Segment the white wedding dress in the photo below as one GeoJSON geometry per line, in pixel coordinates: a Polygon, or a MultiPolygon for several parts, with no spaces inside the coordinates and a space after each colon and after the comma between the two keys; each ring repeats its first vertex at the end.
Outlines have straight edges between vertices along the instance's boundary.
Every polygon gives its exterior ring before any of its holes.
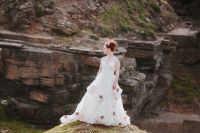
{"type": "Polygon", "coordinates": [[[107,61],[105,56],[101,58],[102,69],[101,73],[98,74],[91,84],[87,86],[87,90],[80,102],[77,106],[76,109],[73,114],[69,115],[65,115],[60,118],[61,126],[65,125],[69,123],[77,120],[92,124],[101,124],[109,126],[117,126],[124,127],[130,124],[130,117],[129,117],[124,109],[122,100],[121,96],[122,90],[119,85],[120,84],[117,84],[117,88],[113,90],[113,82],[115,77],[114,73],[115,69],[115,62],[113,61],[107,61]]]}

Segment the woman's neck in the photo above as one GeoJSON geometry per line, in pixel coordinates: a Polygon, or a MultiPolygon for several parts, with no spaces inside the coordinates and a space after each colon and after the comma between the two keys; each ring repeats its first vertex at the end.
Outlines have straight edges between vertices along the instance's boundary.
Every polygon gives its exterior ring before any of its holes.
{"type": "Polygon", "coordinates": [[[109,59],[112,59],[114,55],[113,55],[112,51],[111,53],[108,53],[106,57],[109,59]]]}
{"type": "Polygon", "coordinates": [[[111,52],[112,53],[108,53],[107,56],[107,57],[112,58],[114,54],[111,52]]]}

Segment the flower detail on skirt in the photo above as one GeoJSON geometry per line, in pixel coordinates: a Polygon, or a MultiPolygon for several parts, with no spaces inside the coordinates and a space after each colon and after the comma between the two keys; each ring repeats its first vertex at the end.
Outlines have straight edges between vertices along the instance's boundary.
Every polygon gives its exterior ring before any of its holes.
{"type": "Polygon", "coordinates": [[[105,118],[103,117],[105,116],[101,116],[101,119],[105,118]]]}

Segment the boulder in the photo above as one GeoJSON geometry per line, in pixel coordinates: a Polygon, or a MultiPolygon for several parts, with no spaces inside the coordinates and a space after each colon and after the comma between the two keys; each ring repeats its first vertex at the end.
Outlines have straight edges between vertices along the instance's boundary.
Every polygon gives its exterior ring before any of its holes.
{"type": "Polygon", "coordinates": [[[74,23],[76,22],[69,21],[66,17],[65,19],[64,15],[59,15],[55,17],[58,17],[54,20],[56,20],[55,23],[55,24],[52,28],[53,30],[61,34],[63,34],[69,36],[70,36],[78,32],[79,30],[79,28],[77,24],[74,23]]]}

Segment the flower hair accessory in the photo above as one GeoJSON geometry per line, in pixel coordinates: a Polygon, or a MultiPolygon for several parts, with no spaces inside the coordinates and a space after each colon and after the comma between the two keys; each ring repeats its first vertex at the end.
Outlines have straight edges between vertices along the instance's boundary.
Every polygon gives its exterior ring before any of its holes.
{"type": "Polygon", "coordinates": [[[106,43],[105,43],[104,47],[109,48],[112,50],[110,51],[114,51],[117,44],[117,42],[113,40],[110,41],[106,43]]]}

